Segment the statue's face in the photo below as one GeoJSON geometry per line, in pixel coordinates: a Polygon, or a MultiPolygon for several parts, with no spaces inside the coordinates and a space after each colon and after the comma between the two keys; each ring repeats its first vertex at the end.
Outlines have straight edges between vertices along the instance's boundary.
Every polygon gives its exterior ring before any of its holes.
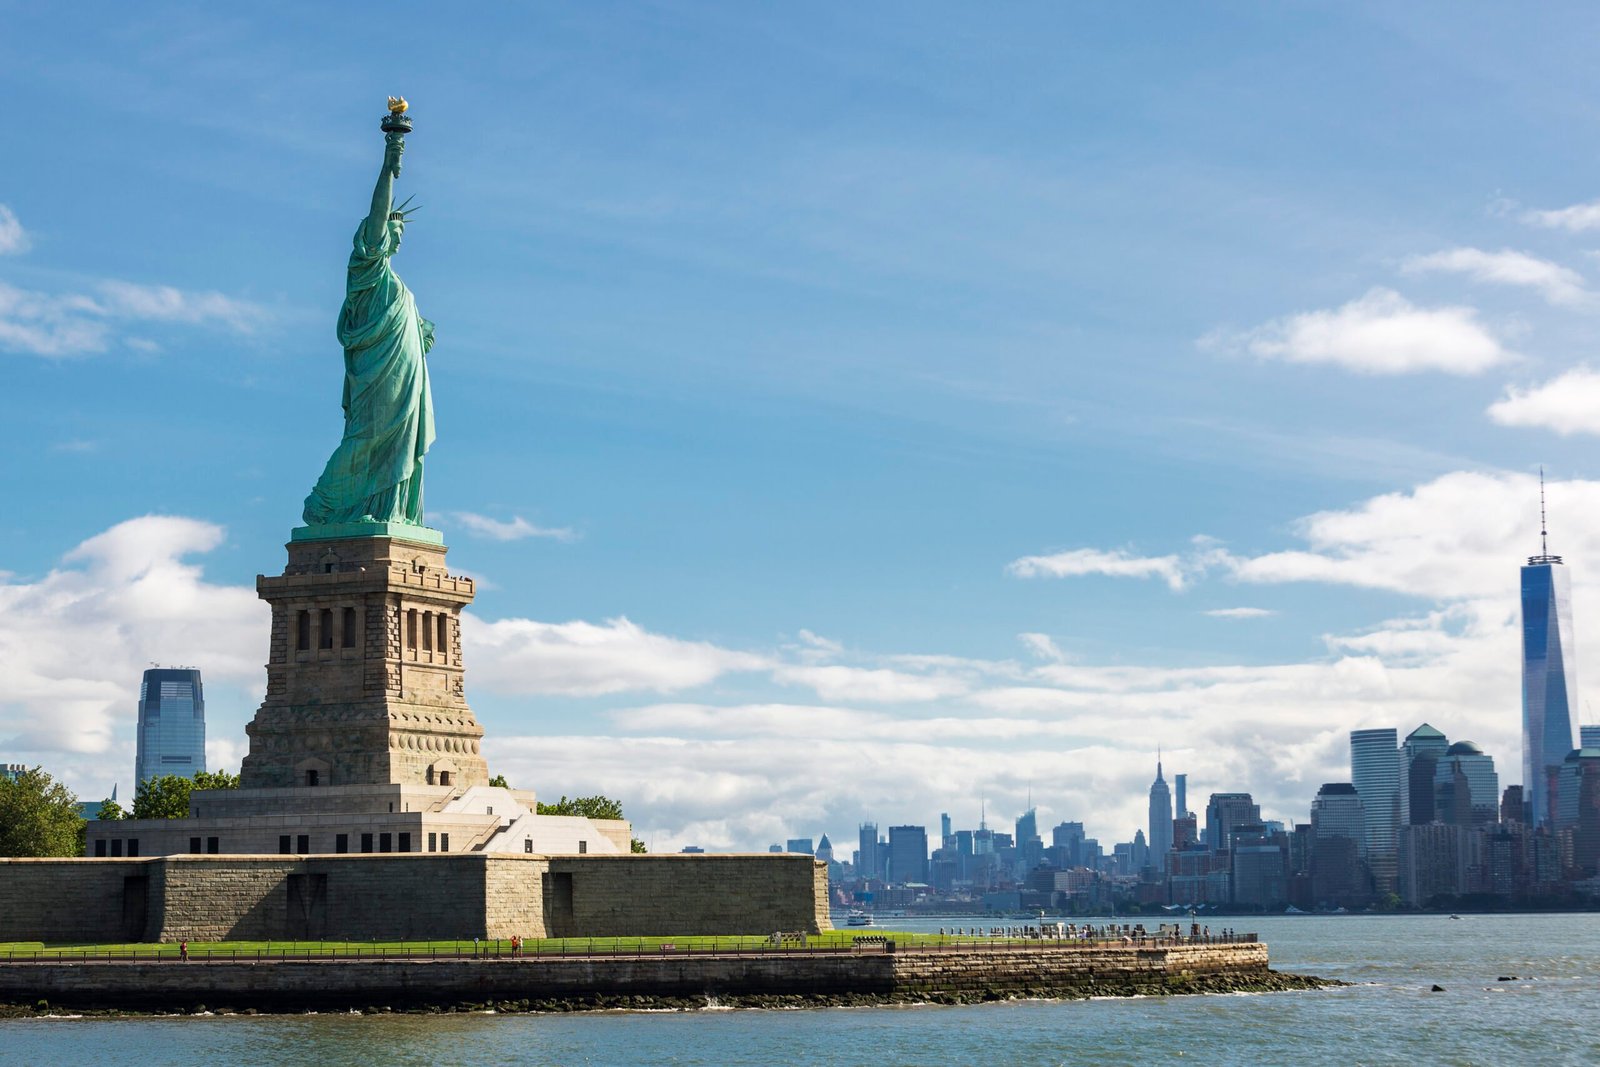
{"type": "Polygon", "coordinates": [[[393,219],[389,219],[388,226],[392,248],[397,250],[400,246],[403,238],[404,224],[403,220],[393,219]]]}

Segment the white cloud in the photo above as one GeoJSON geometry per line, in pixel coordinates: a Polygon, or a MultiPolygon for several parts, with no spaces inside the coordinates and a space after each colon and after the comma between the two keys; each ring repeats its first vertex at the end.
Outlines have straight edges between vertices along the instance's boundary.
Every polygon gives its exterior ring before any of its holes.
{"type": "Polygon", "coordinates": [[[782,684],[801,685],[813,689],[823,700],[874,703],[909,703],[926,702],[956,695],[966,691],[967,683],[961,679],[938,673],[920,674],[881,668],[876,669],[838,665],[818,666],[778,666],[773,671],[773,679],[782,684]]]}
{"type": "Polygon", "coordinates": [[[52,451],[63,453],[78,454],[88,454],[98,451],[100,445],[96,440],[81,438],[71,438],[66,440],[55,443],[50,446],[52,451]]]}
{"type": "MultiPolygon", "coordinates": [[[[1463,471],[1444,475],[1413,490],[1376,496],[1350,509],[1321,512],[1301,520],[1296,528],[1310,547],[1228,559],[1232,575],[1240,581],[1266,583],[1313,581],[1384,590],[1445,601],[1504,595],[1515,586],[1515,565],[1537,549],[1538,483],[1531,475],[1463,471]]],[[[1600,559],[1600,482],[1552,482],[1549,488],[1554,528],[1574,552],[1600,559]]]]}
{"type": "Polygon", "coordinates": [[[1512,357],[1495,336],[1479,322],[1474,308],[1455,306],[1420,309],[1392,290],[1377,288],[1336,309],[1297,313],[1242,333],[1212,332],[1198,343],[1206,349],[1246,351],[1258,357],[1295,363],[1336,365],[1363,374],[1398,374],[1434,371],[1465,375],[1477,374],[1512,357]]]}
{"type": "Polygon", "coordinates": [[[1173,591],[1183,590],[1187,580],[1182,562],[1178,556],[1138,557],[1121,550],[1107,551],[1092,549],[1077,549],[1049,555],[1021,557],[1007,565],[1007,572],[1017,577],[1070,577],[1096,574],[1117,577],[1161,577],[1173,591]]]}
{"type": "MultiPolygon", "coordinates": [[[[123,322],[168,323],[183,325],[218,325],[240,332],[249,332],[265,320],[265,312],[256,305],[214,292],[190,292],[166,286],[146,286],[111,280],[100,283],[93,293],[50,293],[21,289],[0,281],[0,349],[54,358],[105,352],[110,346],[114,326],[123,322]]],[[[148,351],[152,343],[143,338],[133,338],[129,345],[148,351]]]]}
{"type": "Polygon", "coordinates": [[[1600,374],[1586,367],[1577,367],[1543,384],[1524,390],[1509,386],[1506,395],[1486,409],[1489,417],[1499,425],[1546,428],[1564,436],[1577,433],[1600,434],[1600,374]]]}
{"type": "Polygon", "coordinates": [[[1408,273],[1444,272],[1464,274],[1477,281],[1536,289],[1550,304],[1575,305],[1590,302],[1593,296],[1585,287],[1583,277],[1570,268],[1520,252],[1507,249],[1495,252],[1463,247],[1408,258],[1402,268],[1408,273]]]}
{"type": "Polygon", "coordinates": [[[1204,614],[1211,617],[1231,619],[1251,619],[1269,617],[1279,614],[1275,610],[1252,607],[1235,607],[1233,608],[1213,609],[1205,611],[1204,614]]]}
{"type": "Polygon", "coordinates": [[[187,291],[164,285],[143,285],[117,280],[105,280],[98,287],[103,313],[111,317],[145,321],[160,321],[190,324],[217,323],[241,332],[250,332],[263,319],[263,310],[256,305],[213,291],[187,291]]]}
{"type": "Polygon", "coordinates": [[[105,351],[109,329],[92,300],[80,295],[58,296],[17,288],[0,280],[0,349],[24,352],[47,357],[57,357],[105,351]]]}
{"type": "Polygon", "coordinates": [[[1549,228],[1580,232],[1600,227],[1600,200],[1559,209],[1545,210],[1533,210],[1525,213],[1522,217],[1525,222],[1549,228]]]}
{"type": "Polygon", "coordinates": [[[0,203],[0,255],[19,254],[28,251],[31,245],[29,236],[10,207],[0,203]]]}
{"type": "Polygon", "coordinates": [[[487,539],[504,542],[514,541],[532,537],[547,538],[568,542],[575,540],[577,535],[569,528],[547,528],[537,526],[518,516],[507,522],[470,512],[449,512],[447,517],[466,529],[469,533],[487,539]]]}
{"type": "Polygon", "coordinates": [[[1052,662],[1065,662],[1066,656],[1050,636],[1040,633],[1025,632],[1018,635],[1018,639],[1032,653],[1039,658],[1052,662]]]}
{"type": "Polygon", "coordinates": [[[548,623],[522,618],[486,622],[469,613],[463,613],[463,641],[471,646],[473,683],[502,693],[592,695],[637,691],[673,692],[704,685],[730,672],[761,670],[769,661],[754,655],[648,632],[626,618],[611,619],[602,624],[579,621],[548,623]]]}
{"type": "Polygon", "coordinates": [[[808,629],[801,628],[798,632],[799,639],[807,646],[823,653],[836,654],[843,652],[843,645],[838,641],[821,636],[808,629]]]}

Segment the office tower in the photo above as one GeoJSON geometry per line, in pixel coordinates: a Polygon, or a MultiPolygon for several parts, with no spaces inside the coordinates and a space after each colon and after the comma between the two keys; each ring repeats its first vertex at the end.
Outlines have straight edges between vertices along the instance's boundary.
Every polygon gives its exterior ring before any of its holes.
{"type": "Polygon", "coordinates": [[[1468,740],[1451,744],[1444,757],[1438,761],[1434,780],[1436,800],[1435,805],[1440,821],[1457,825],[1486,825],[1496,821],[1500,792],[1499,781],[1492,757],[1482,752],[1480,747],[1468,740]],[[1464,777],[1468,788],[1468,811],[1453,810],[1447,813],[1442,811],[1440,801],[1447,796],[1451,797],[1452,809],[1456,807],[1454,778],[1458,772],[1464,777]]]}
{"type": "Polygon", "coordinates": [[[1575,825],[1579,812],[1580,786],[1584,776],[1593,768],[1600,768],[1600,749],[1577,749],[1568,754],[1558,774],[1556,808],[1554,814],[1554,829],[1563,830],[1575,825]]]}
{"type": "Polygon", "coordinates": [[[1437,761],[1445,755],[1448,745],[1445,735],[1425,722],[1406,737],[1400,756],[1399,775],[1399,825],[1425,825],[1434,821],[1434,782],[1436,774],[1437,761]]]}
{"type": "Polygon", "coordinates": [[[1015,825],[1016,838],[1014,866],[1019,879],[1024,877],[1044,861],[1044,844],[1037,830],[1037,812],[1030,806],[1024,815],[1018,818],[1015,825]]]}
{"type": "Polygon", "coordinates": [[[817,846],[814,854],[815,858],[831,865],[834,861],[833,848],[829,839],[825,832],[821,838],[817,846]]]}
{"type": "Polygon", "coordinates": [[[1506,787],[1503,792],[1500,807],[1500,822],[1507,824],[1520,824],[1526,822],[1523,799],[1523,789],[1521,785],[1511,785],[1506,787]]]}
{"type": "Polygon", "coordinates": [[[879,841],[876,823],[864,823],[859,825],[858,834],[858,849],[857,876],[858,880],[882,880],[883,876],[882,858],[878,846],[879,841]]]}
{"type": "Polygon", "coordinates": [[[1553,820],[1556,782],[1561,764],[1573,749],[1573,720],[1569,702],[1576,696],[1576,670],[1569,572],[1564,568],[1561,557],[1549,555],[1544,517],[1544,491],[1541,471],[1541,554],[1531,557],[1520,572],[1523,628],[1523,712],[1522,721],[1524,801],[1530,826],[1548,826],[1553,820]]]}
{"type": "Polygon", "coordinates": [[[144,671],[139,704],[136,755],[136,787],[149,779],[169,775],[189,777],[206,770],[204,702],[200,670],[184,668],[152,668],[144,671]]]}
{"type": "Polygon", "coordinates": [[[1352,783],[1327,783],[1320,788],[1311,808],[1312,842],[1311,870],[1312,892],[1318,903],[1344,905],[1366,898],[1369,887],[1367,873],[1362,862],[1365,857],[1365,817],[1360,797],[1352,783]]]}
{"type": "Polygon", "coordinates": [[[1148,819],[1149,863],[1158,871],[1165,870],[1167,855],[1171,849],[1173,815],[1171,794],[1162,774],[1161,762],[1158,757],[1157,775],[1149,790],[1148,819]]]}
{"type": "Polygon", "coordinates": [[[1462,858],[1467,832],[1458,826],[1435,823],[1431,825],[1415,824],[1402,830],[1398,852],[1399,868],[1399,889],[1402,899],[1410,906],[1425,906],[1436,897],[1458,895],[1462,889],[1462,858]]]}
{"type": "Polygon", "coordinates": [[[1174,781],[1174,792],[1175,818],[1182,818],[1190,814],[1187,804],[1187,773],[1175,774],[1174,781]]]}
{"type": "Polygon", "coordinates": [[[25,764],[6,764],[0,766],[0,777],[8,780],[15,781],[19,779],[28,769],[25,764]]]}
{"type": "Polygon", "coordinates": [[[1362,803],[1366,856],[1379,892],[1391,892],[1394,887],[1398,823],[1398,806],[1400,753],[1395,728],[1353,730],[1350,735],[1351,767],[1352,782],[1362,803]]]}
{"type": "Polygon", "coordinates": [[[1600,724],[1584,724],[1579,726],[1579,748],[1595,748],[1600,749],[1600,724]]]}
{"type": "Polygon", "coordinates": [[[1288,835],[1280,834],[1237,835],[1231,851],[1232,901],[1237,904],[1265,907],[1280,904],[1287,899],[1287,865],[1288,835]]]}
{"type": "Polygon", "coordinates": [[[890,826],[888,842],[888,872],[886,880],[901,885],[911,883],[927,884],[928,878],[928,845],[926,828],[922,826],[890,826]]]}
{"type": "Polygon", "coordinates": [[[949,813],[941,813],[940,817],[941,833],[941,843],[947,846],[950,838],[952,837],[952,822],[949,813]]]}
{"type": "Polygon", "coordinates": [[[1146,837],[1142,830],[1136,830],[1129,852],[1129,869],[1128,873],[1137,875],[1150,862],[1148,845],[1146,837]]]}
{"type": "Polygon", "coordinates": [[[815,850],[813,844],[813,840],[809,838],[788,838],[786,843],[784,851],[788,853],[814,855],[815,850]]]}
{"type": "Polygon", "coordinates": [[[1571,832],[1571,864],[1581,877],[1593,876],[1600,865],[1600,749],[1583,748],[1570,753],[1564,762],[1560,773],[1557,820],[1557,827],[1571,832]]]}
{"type": "Polygon", "coordinates": [[[1052,829],[1051,853],[1057,866],[1064,869],[1085,864],[1083,844],[1085,839],[1085,831],[1081,822],[1062,822],[1052,829]]]}
{"type": "Polygon", "coordinates": [[[1314,837],[1319,839],[1337,836],[1347,837],[1357,842],[1359,851],[1365,852],[1365,819],[1362,801],[1354,785],[1350,783],[1326,783],[1320,788],[1311,808],[1311,821],[1314,837]]]}
{"type": "Polygon", "coordinates": [[[1218,851],[1228,848],[1231,832],[1236,825],[1260,824],[1260,812],[1250,793],[1212,793],[1209,799],[1206,812],[1205,844],[1210,851],[1218,851]]]}

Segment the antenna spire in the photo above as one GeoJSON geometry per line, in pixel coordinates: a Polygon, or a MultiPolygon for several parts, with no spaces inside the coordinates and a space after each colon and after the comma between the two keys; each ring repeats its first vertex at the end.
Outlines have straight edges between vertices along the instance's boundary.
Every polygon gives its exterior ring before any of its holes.
{"type": "Polygon", "coordinates": [[[1529,558],[1529,565],[1533,566],[1542,565],[1559,564],[1563,562],[1560,556],[1553,556],[1548,553],[1548,534],[1546,516],[1546,495],[1544,473],[1542,464],[1539,469],[1540,497],[1540,524],[1541,550],[1540,555],[1529,558]]]}
{"type": "Polygon", "coordinates": [[[1547,532],[1545,496],[1544,470],[1541,464],[1540,469],[1540,492],[1541,514],[1541,554],[1548,555],[1547,532]]]}

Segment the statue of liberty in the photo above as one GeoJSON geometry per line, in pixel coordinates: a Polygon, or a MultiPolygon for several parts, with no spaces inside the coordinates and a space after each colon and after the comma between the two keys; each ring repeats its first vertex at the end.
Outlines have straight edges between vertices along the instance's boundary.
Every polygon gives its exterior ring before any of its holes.
{"type": "Polygon", "coordinates": [[[433,344],[433,324],[419,315],[412,293],[391,268],[390,258],[399,250],[408,214],[407,203],[393,206],[393,185],[400,172],[405,133],[411,130],[406,101],[390,97],[390,115],[384,120],[386,151],[369,212],[356,231],[347,271],[347,291],[336,330],[344,350],[343,437],[305,503],[303,518],[309,528],[352,523],[395,523],[421,527],[423,512],[423,458],[435,438],[433,408],[425,356],[433,344]]]}

